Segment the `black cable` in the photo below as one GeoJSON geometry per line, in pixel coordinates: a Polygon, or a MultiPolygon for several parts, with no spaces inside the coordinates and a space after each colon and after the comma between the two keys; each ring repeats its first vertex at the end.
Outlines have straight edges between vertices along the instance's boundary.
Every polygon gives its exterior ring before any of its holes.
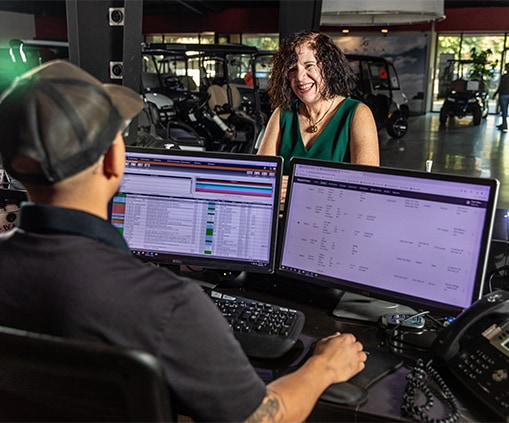
{"type": "Polygon", "coordinates": [[[507,251],[509,243],[509,212],[507,209],[503,217],[505,218],[505,225],[506,238],[505,240],[506,252],[505,256],[506,262],[507,265],[507,251]]]}
{"type": "MultiPolygon", "coordinates": [[[[505,240],[503,240],[504,247],[504,251],[494,256],[494,258],[498,264],[501,260],[504,264],[498,267],[489,272],[486,279],[487,283],[487,290],[486,294],[493,292],[493,279],[496,275],[502,273],[500,272],[509,270],[509,210],[506,210],[503,216],[505,225],[505,240]],[[500,254],[502,256],[500,259],[500,254]]],[[[503,229],[504,225],[500,225],[503,229]]],[[[504,289],[503,287],[500,288],[504,289]]]]}
{"type": "MultiPolygon", "coordinates": [[[[391,328],[387,333],[387,341],[388,345],[391,349],[400,353],[419,352],[429,352],[429,348],[420,345],[403,339],[404,336],[409,333],[416,333],[414,329],[407,330],[403,330],[406,328],[402,325],[407,321],[416,317],[423,316],[431,317],[428,311],[421,311],[414,314],[405,319],[398,324],[391,328]]],[[[425,329],[422,331],[429,331],[429,329],[425,329]]]]}
{"type": "Polygon", "coordinates": [[[388,340],[388,345],[393,352],[397,352],[399,355],[408,354],[411,352],[425,353],[429,353],[429,348],[418,345],[412,342],[407,341],[397,337],[393,337],[388,340]]]}
{"type": "Polygon", "coordinates": [[[407,376],[407,384],[403,398],[401,409],[403,415],[411,418],[416,421],[422,422],[441,423],[454,423],[460,418],[460,412],[456,399],[439,374],[432,366],[431,360],[424,364],[423,360],[419,359],[413,369],[407,376]],[[431,417],[429,413],[434,403],[435,398],[439,400],[450,409],[449,413],[446,417],[439,419],[431,417]],[[419,403],[418,398],[422,394],[426,401],[419,403]]]}
{"type": "Polygon", "coordinates": [[[430,314],[426,317],[428,317],[430,322],[432,322],[434,327],[437,329],[443,329],[455,318],[451,317],[438,319],[430,314]]]}
{"type": "MultiPolygon", "coordinates": [[[[488,275],[488,287],[489,293],[493,293],[493,288],[492,283],[493,279],[496,275],[500,275],[501,272],[504,272],[509,270],[509,265],[506,265],[493,269],[488,275]]],[[[507,256],[506,254],[506,258],[507,260],[507,256]]]]}
{"type": "MultiPolygon", "coordinates": [[[[500,269],[506,270],[509,269],[509,265],[508,261],[509,257],[509,211],[505,211],[507,212],[504,215],[505,221],[506,237],[504,257],[504,264],[500,269]]],[[[489,280],[489,290],[490,294],[493,290],[492,289],[492,280],[493,276],[491,276],[489,280]]]]}

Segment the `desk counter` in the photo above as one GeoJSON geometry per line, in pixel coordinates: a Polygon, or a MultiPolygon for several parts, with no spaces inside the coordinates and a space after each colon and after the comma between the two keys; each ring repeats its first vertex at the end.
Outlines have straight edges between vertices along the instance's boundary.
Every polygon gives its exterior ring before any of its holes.
{"type": "MultiPolygon", "coordinates": [[[[427,350],[433,338],[425,333],[422,340],[417,333],[409,338],[409,346],[419,341],[421,346],[408,348],[408,345],[389,344],[388,331],[375,323],[341,319],[333,316],[332,312],[339,298],[334,293],[317,290],[307,293],[292,291],[286,286],[276,286],[272,280],[261,277],[254,283],[250,282],[244,288],[221,288],[220,291],[236,296],[242,296],[265,302],[301,310],[307,316],[303,332],[306,337],[319,338],[330,335],[336,331],[353,333],[368,352],[377,349],[390,350],[403,360],[403,365],[369,386],[367,402],[356,406],[346,406],[320,400],[307,421],[312,422],[353,421],[412,421],[400,415],[403,396],[407,382],[406,377],[417,358],[429,359],[429,354],[427,350]]],[[[465,408],[461,403],[469,404],[467,399],[462,398],[461,388],[452,390],[458,400],[461,415],[459,422],[475,422],[486,420],[478,410],[465,408]]],[[[449,409],[439,401],[435,401],[429,416],[439,419],[447,416],[449,409]]],[[[257,368],[261,363],[253,363],[257,368]]]]}

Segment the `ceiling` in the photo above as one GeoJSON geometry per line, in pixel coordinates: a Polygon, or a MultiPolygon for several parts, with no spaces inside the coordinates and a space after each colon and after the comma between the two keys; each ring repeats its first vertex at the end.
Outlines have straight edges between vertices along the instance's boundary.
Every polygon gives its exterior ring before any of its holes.
{"type": "MultiPolygon", "coordinates": [[[[219,13],[229,8],[252,8],[264,6],[269,6],[273,7],[279,5],[279,0],[174,0],[143,0],[143,13],[147,15],[157,15],[161,14],[194,15],[205,16],[214,13],[219,13]]],[[[65,15],[65,0],[1,0],[0,3],[0,10],[49,16],[61,16],[65,15]]]]}
{"type": "MultiPolygon", "coordinates": [[[[277,7],[280,1],[293,1],[291,0],[143,0],[143,13],[146,15],[160,15],[158,14],[206,16],[210,14],[221,12],[229,8],[238,8],[277,7]]],[[[47,16],[65,16],[65,0],[0,0],[0,10],[47,16]]],[[[472,7],[509,7],[509,0],[444,0],[445,8],[472,7]]]]}

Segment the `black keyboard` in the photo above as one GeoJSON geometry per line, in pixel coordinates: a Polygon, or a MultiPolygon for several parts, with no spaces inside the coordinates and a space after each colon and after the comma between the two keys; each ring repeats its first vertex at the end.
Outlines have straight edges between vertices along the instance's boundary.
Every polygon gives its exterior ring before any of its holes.
{"type": "Polygon", "coordinates": [[[290,309],[276,305],[261,302],[241,297],[233,297],[213,290],[207,291],[228,322],[247,356],[251,358],[276,358],[281,356],[292,348],[302,331],[306,317],[301,311],[290,309]]]}

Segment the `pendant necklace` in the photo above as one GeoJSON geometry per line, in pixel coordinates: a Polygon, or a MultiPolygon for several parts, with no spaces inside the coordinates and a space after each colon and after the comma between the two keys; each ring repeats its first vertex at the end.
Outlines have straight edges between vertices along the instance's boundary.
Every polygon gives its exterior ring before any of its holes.
{"type": "Polygon", "coordinates": [[[310,127],[309,125],[308,131],[312,132],[310,133],[314,133],[318,132],[318,126],[317,126],[325,117],[331,109],[333,104],[334,104],[334,100],[332,100],[326,112],[314,123],[313,124],[310,117],[311,116],[307,117],[310,127]]]}

